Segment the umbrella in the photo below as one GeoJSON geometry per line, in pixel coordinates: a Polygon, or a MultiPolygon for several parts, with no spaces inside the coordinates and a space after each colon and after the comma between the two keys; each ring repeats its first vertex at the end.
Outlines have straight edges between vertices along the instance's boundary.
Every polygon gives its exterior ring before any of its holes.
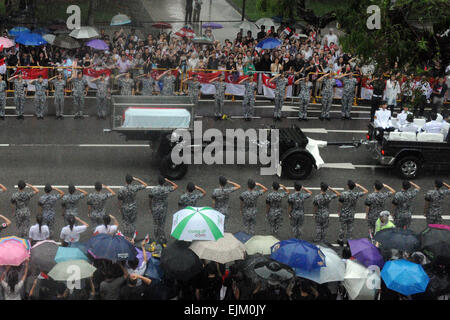
{"type": "Polygon", "coordinates": [[[259,254],[249,255],[244,259],[244,260],[237,263],[238,268],[242,271],[246,278],[251,280],[254,283],[260,282],[263,289],[268,284],[265,281],[261,282],[261,278],[255,271],[255,266],[259,263],[263,262],[268,263],[275,260],[269,258],[268,256],[257,253],[259,254]]]}
{"type": "Polygon", "coordinates": [[[57,251],[56,255],[54,259],[56,263],[65,262],[63,261],[80,260],[88,260],[87,256],[79,249],[77,248],[63,247],[59,247],[57,251]]]}
{"type": "Polygon", "coordinates": [[[240,241],[245,244],[252,236],[244,232],[241,231],[236,233],[235,232],[234,237],[240,241]]]}
{"type": "Polygon", "coordinates": [[[104,234],[99,234],[89,239],[87,243],[88,252],[96,259],[103,259],[110,260],[114,262],[119,261],[128,261],[136,259],[137,253],[136,249],[130,241],[126,240],[123,236],[104,234]]]}
{"type": "Polygon", "coordinates": [[[271,254],[271,247],[278,242],[279,242],[279,240],[272,236],[266,236],[256,235],[249,239],[245,244],[247,254],[252,255],[258,253],[267,255],[271,254]]]}
{"type": "Polygon", "coordinates": [[[22,33],[26,32],[30,32],[29,28],[18,26],[13,28],[8,31],[8,34],[12,36],[17,36],[22,33]]]}
{"type": "Polygon", "coordinates": [[[56,264],[48,274],[52,278],[57,281],[69,281],[67,280],[75,281],[90,277],[95,272],[96,268],[84,260],[72,260],[70,261],[66,261],[56,264]]]}
{"type": "Polygon", "coordinates": [[[107,45],[105,41],[99,39],[95,39],[87,42],[86,45],[95,49],[105,51],[105,50],[109,50],[109,46],[107,45]]]}
{"type": "Polygon", "coordinates": [[[359,262],[368,267],[372,265],[377,265],[380,269],[384,266],[384,261],[382,256],[377,247],[376,247],[366,238],[360,238],[362,239],[348,240],[352,256],[356,258],[359,262]]]}
{"type": "Polygon", "coordinates": [[[321,284],[329,282],[343,281],[345,276],[346,266],[344,262],[334,250],[330,248],[318,245],[317,247],[321,250],[325,257],[325,262],[326,266],[312,271],[308,271],[301,269],[297,269],[297,276],[304,278],[309,279],[317,283],[321,284]]]}
{"type": "Polygon", "coordinates": [[[176,241],[162,250],[160,262],[160,267],[164,274],[166,276],[176,280],[187,281],[191,279],[201,272],[203,268],[202,264],[198,256],[188,248],[188,243],[181,241],[176,241]]]}
{"type": "Polygon", "coordinates": [[[281,45],[282,42],[278,39],[274,38],[266,38],[258,43],[256,46],[257,48],[266,49],[272,49],[277,47],[281,45]]]}
{"type": "Polygon", "coordinates": [[[35,33],[23,32],[25,33],[21,33],[16,37],[15,42],[23,45],[30,46],[37,46],[42,45],[47,43],[47,41],[39,34],[35,33]]]}
{"type": "Polygon", "coordinates": [[[34,31],[32,32],[37,33],[42,35],[47,34],[50,32],[49,29],[48,29],[44,27],[39,27],[32,30],[34,31]]]}
{"type": "Polygon", "coordinates": [[[65,35],[58,35],[54,40],[53,45],[59,47],[69,49],[73,49],[78,48],[80,47],[80,43],[76,40],[69,36],[65,35]]]}
{"type": "Polygon", "coordinates": [[[123,25],[131,23],[131,19],[127,15],[118,13],[120,14],[115,15],[112,19],[110,25],[113,26],[123,25]]]}
{"type": "Polygon", "coordinates": [[[56,39],[56,35],[52,34],[44,34],[43,37],[49,44],[53,45],[54,43],[55,37],[56,39]]]}
{"type": "Polygon", "coordinates": [[[88,251],[86,243],[78,241],[79,242],[73,242],[69,244],[69,247],[72,248],[77,248],[82,251],[84,255],[88,256],[88,251]]]}
{"type": "Polygon", "coordinates": [[[26,259],[30,257],[30,253],[28,249],[20,242],[13,239],[9,239],[1,242],[0,245],[0,265],[4,265],[17,266],[21,265],[26,259]]]}
{"type": "Polygon", "coordinates": [[[195,37],[191,40],[195,43],[202,44],[211,44],[214,42],[208,38],[204,36],[199,36],[201,37],[195,37]]]}
{"type": "Polygon", "coordinates": [[[206,29],[207,28],[216,29],[220,29],[224,27],[221,24],[212,22],[207,22],[209,23],[204,23],[202,26],[202,28],[206,29]]]}
{"type": "Polygon", "coordinates": [[[14,42],[8,38],[4,37],[0,37],[0,47],[6,48],[10,48],[10,47],[14,46],[14,42]]]}
{"type": "Polygon", "coordinates": [[[30,266],[35,267],[37,271],[48,272],[56,265],[55,258],[57,252],[59,247],[58,243],[50,240],[41,241],[36,243],[31,249],[30,266]]]}
{"type": "Polygon", "coordinates": [[[450,231],[445,229],[431,228],[427,227],[420,235],[421,241],[421,251],[431,260],[435,262],[438,260],[445,264],[450,263],[450,231]]]}
{"type": "Polygon", "coordinates": [[[418,250],[420,247],[420,242],[418,237],[412,230],[408,229],[407,230],[396,228],[388,228],[380,231],[376,233],[374,239],[381,244],[381,249],[396,249],[409,252],[411,253],[418,250]]]}
{"type": "Polygon", "coordinates": [[[296,273],[302,270],[311,271],[325,266],[325,257],[318,247],[306,241],[297,239],[282,240],[271,248],[271,258],[288,265],[294,269],[296,273]]]}
{"type": "Polygon", "coordinates": [[[213,261],[224,264],[232,261],[244,259],[246,252],[244,244],[237,239],[230,233],[224,233],[224,237],[219,239],[216,241],[193,241],[190,247],[189,247],[193,252],[197,254],[199,258],[213,261]]]}
{"type": "Polygon", "coordinates": [[[171,29],[172,27],[173,26],[169,23],[161,22],[156,23],[152,24],[153,29],[154,28],[161,29],[171,29]]]}
{"type": "Polygon", "coordinates": [[[265,261],[259,262],[255,264],[254,269],[255,273],[260,277],[265,280],[281,282],[290,280],[295,277],[295,273],[288,265],[277,262],[278,261],[265,261]]]}
{"type": "Polygon", "coordinates": [[[379,274],[371,272],[371,271],[361,264],[357,262],[350,260],[346,260],[346,269],[343,284],[351,300],[374,300],[376,292],[376,290],[380,288],[380,278],[379,274]]]}
{"type": "Polygon", "coordinates": [[[274,20],[270,18],[262,18],[258,20],[254,23],[259,27],[261,27],[261,25],[264,25],[266,29],[267,30],[271,28],[272,26],[277,27],[277,26],[276,22],[272,21],[274,20]]]}
{"type": "Polygon", "coordinates": [[[149,260],[147,262],[147,268],[144,274],[144,276],[151,278],[151,279],[160,280],[162,279],[164,275],[160,267],[160,259],[150,256],[149,260]]]}
{"type": "Polygon", "coordinates": [[[440,229],[450,230],[450,226],[441,224],[429,224],[428,226],[431,228],[435,228],[440,229]]]}
{"type": "MultiPolygon", "coordinates": [[[[141,249],[137,247],[136,248],[136,249],[138,253],[136,257],[139,260],[138,267],[140,267],[144,261],[144,258],[142,249],[141,249]]],[[[147,256],[147,260],[149,260],[149,256],[150,258],[152,255],[152,253],[146,250],[147,256]]]]}
{"type": "Polygon", "coordinates": [[[77,39],[85,39],[97,37],[99,34],[95,28],[88,26],[84,26],[79,29],[75,29],[68,35],[70,36],[77,39]]]}
{"type": "Polygon", "coordinates": [[[30,250],[31,249],[30,242],[26,239],[14,236],[10,236],[6,237],[0,238],[0,244],[5,243],[3,242],[7,242],[14,241],[20,243],[28,250],[30,250]]]}
{"type": "Polygon", "coordinates": [[[173,215],[173,219],[171,236],[179,240],[189,241],[196,240],[217,240],[223,237],[224,222],[225,216],[219,212],[209,207],[187,207],[181,210],[180,210],[173,215]]]}
{"type": "Polygon", "coordinates": [[[381,276],[387,287],[406,296],[423,292],[425,291],[429,282],[429,278],[423,269],[421,265],[417,264],[401,259],[399,260],[387,261],[381,272],[381,276]]]}

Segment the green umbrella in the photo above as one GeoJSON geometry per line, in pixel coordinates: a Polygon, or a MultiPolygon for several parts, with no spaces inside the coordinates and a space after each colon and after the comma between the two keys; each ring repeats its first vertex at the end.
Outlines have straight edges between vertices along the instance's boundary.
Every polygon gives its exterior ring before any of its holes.
{"type": "Polygon", "coordinates": [[[213,41],[210,39],[204,36],[200,36],[199,37],[195,37],[191,40],[195,43],[202,44],[213,44],[213,41]]]}
{"type": "Polygon", "coordinates": [[[95,272],[96,268],[84,260],[73,260],[71,261],[66,261],[56,264],[48,274],[52,278],[57,281],[75,281],[90,277],[95,272]]]}
{"type": "Polygon", "coordinates": [[[197,240],[216,240],[224,236],[224,220],[225,216],[219,212],[209,207],[187,207],[179,211],[174,214],[171,235],[178,240],[190,241],[197,240]]]}

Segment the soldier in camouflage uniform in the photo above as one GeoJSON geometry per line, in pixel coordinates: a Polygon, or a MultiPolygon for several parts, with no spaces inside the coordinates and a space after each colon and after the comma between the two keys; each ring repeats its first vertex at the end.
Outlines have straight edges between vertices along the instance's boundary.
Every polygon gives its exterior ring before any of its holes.
{"type": "Polygon", "coordinates": [[[282,108],[287,93],[286,88],[288,84],[288,80],[285,76],[285,72],[281,72],[275,76],[270,79],[269,81],[271,84],[274,80],[276,85],[274,101],[275,105],[274,112],[274,119],[276,120],[281,120],[282,108]]]}
{"type": "Polygon", "coordinates": [[[30,226],[30,220],[31,212],[29,207],[28,207],[30,199],[40,191],[30,184],[26,183],[22,180],[18,182],[18,191],[14,193],[11,198],[11,205],[14,210],[15,205],[14,217],[16,221],[18,232],[18,236],[23,238],[27,238],[30,226]],[[30,187],[34,191],[30,192],[26,192],[25,189],[26,186],[30,187]]]}
{"type": "Polygon", "coordinates": [[[351,71],[350,72],[337,77],[337,79],[339,79],[345,77],[342,81],[343,83],[342,104],[341,119],[351,119],[351,118],[350,114],[353,102],[354,97],[356,94],[357,87],[356,89],[357,80],[353,77],[353,75],[351,71]]]}
{"type": "Polygon", "coordinates": [[[100,183],[101,182],[95,182],[95,188],[96,192],[89,194],[87,198],[88,210],[88,216],[93,223],[94,229],[97,225],[101,225],[103,222],[103,217],[106,213],[105,207],[106,201],[116,195],[112,189],[107,186],[100,183]],[[101,193],[102,187],[105,187],[109,193],[101,193]]]}
{"type": "Polygon", "coordinates": [[[152,96],[153,94],[153,89],[156,82],[152,77],[150,73],[147,73],[143,75],[137,77],[136,80],[139,78],[141,80],[139,80],[142,84],[142,88],[141,95],[144,96],[152,96]]]}
{"type": "Polygon", "coordinates": [[[319,117],[320,120],[327,119],[325,120],[330,120],[330,111],[332,104],[334,94],[334,90],[333,90],[336,85],[336,81],[331,72],[324,75],[320,78],[319,77],[318,81],[323,81],[323,85],[321,93],[322,97],[322,111],[320,116],[319,117]]]}
{"type": "Polygon", "coordinates": [[[127,184],[119,190],[118,195],[119,205],[121,209],[123,224],[123,234],[127,237],[131,238],[136,230],[136,226],[133,224],[136,220],[137,214],[137,210],[136,195],[138,191],[143,190],[148,186],[145,182],[138,178],[132,177],[131,175],[127,175],[125,179],[127,184]],[[139,184],[132,184],[133,180],[139,182],[139,184]]]}
{"type": "Polygon", "coordinates": [[[343,246],[347,241],[347,240],[352,238],[354,220],[354,216],[356,211],[356,206],[358,199],[368,193],[368,190],[356,183],[349,179],[347,183],[348,190],[341,193],[341,195],[338,200],[342,204],[339,213],[340,229],[337,243],[343,246]],[[362,192],[354,191],[355,187],[361,188],[362,192]]]}
{"type": "Polygon", "coordinates": [[[174,96],[175,85],[176,77],[170,72],[173,71],[169,69],[160,75],[158,76],[156,80],[158,81],[163,78],[163,87],[161,93],[162,96],[174,96]]]}
{"type": "Polygon", "coordinates": [[[109,83],[106,79],[105,73],[101,73],[103,74],[99,77],[93,80],[93,82],[96,82],[97,88],[96,98],[97,100],[97,115],[98,119],[106,119],[106,115],[107,97],[110,92],[109,83]]]}
{"type": "Polygon", "coordinates": [[[83,74],[80,70],[75,78],[75,71],[72,76],[68,81],[73,83],[73,88],[72,93],[73,91],[74,104],[76,107],[75,119],[84,119],[83,111],[84,109],[84,98],[87,93],[87,83],[86,79],[83,78],[83,74]]]}
{"type": "Polygon", "coordinates": [[[189,96],[191,99],[192,103],[196,106],[198,106],[200,90],[201,88],[201,84],[198,80],[198,76],[197,74],[193,74],[193,76],[189,78],[188,78],[187,82],[188,86],[188,92],[189,96]]]}
{"type": "Polygon", "coordinates": [[[245,229],[248,234],[254,235],[255,231],[256,220],[257,212],[257,201],[260,196],[266,192],[267,192],[267,188],[261,184],[254,182],[251,178],[248,181],[248,190],[243,192],[240,196],[241,204],[241,213],[243,217],[243,224],[245,229]],[[255,191],[255,186],[259,186],[261,189],[255,191]]]}
{"type": "Polygon", "coordinates": [[[387,198],[393,196],[395,190],[389,186],[380,182],[381,181],[375,181],[374,186],[374,192],[369,194],[366,198],[365,202],[366,208],[366,218],[368,222],[369,232],[370,235],[374,235],[376,222],[379,217],[380,212],[384,210],[384,204],[387,198]],[[386,192],[381,192],[382,187],[385,187],[390,191],[386,192]]]}
{"type": "Polygon", "coordinates": [[[27,87],[27,83],[23,78],[21,72],[17,75],[9,78],[8,81],[9,83],[12,79],[16,79],[14,81],[14,100],[15,102],[17,119],[24,119],[24,107],[26,91],[25,88],[27,87]]]}
{"type": "Polygon", "coordinates": [[[193,184],[192,182],[189,182],[186,188],[187,192],[181,195],[178,202],[179,209],[182,209],[189,206],[194,207],[198,206],[197,205],[197,201],[202,198],[206,195],[206,191],[202,188],[193,184]]]}
{"type": "Polygon", "coordinates": [[[169,180],[159,176],[159,185],[151,189],[149,195],[149,202],[150,212],[153,216],[154,228],[154,233],[155,241],[161,244],[165,244],[167,241],[165,234],[165,223],[167,214],[168,204],[167,200],[169,193],[175,191],[179,186],[169,180]],[[167,181],[171,186],[164,185],[167,181]]]}
{"type": "Polygon", "coordinates": [[[267,212],[267,220],[269,224],[271,234],[277,237],[278,235],[278,231],[282,222],[282,212],[281,203],[282,199],[289,195],[289,190],[285,186],[280,184],[277,182],[273,182],[272,187],[273,187],[273,191],[269,193],[266,198],[267,212]],[[279,191],[280,186],[284,190],[279,191]]]}
{"type": "Polygon", "coordinates": [[[213,208],[221,213],[225,216],[224,227],[224,232],[228,228],[229,222],[228,215],[229,199],[230,193],[240,189],[240,185],[230,180],[227,180],[225,177],[221,176],[219,178],[219,188],[214,189],[211,196],[213,200],[213,208]],[[233,185],[233,187],[226,187],[227,183],[233,185]]]}
{"type": "Polygon", "coordinates": [[[289,207],[288,209],[290,220],[291,229],[294,237],[300,239],[302,231],[302,227],[304,222],[304,201],[311,197],[312,193],[310,190],[304,187],[300,184],[296,182],[294,185],[295,192],[288,196],[288,201],[289,207]],[[300,192],[304,189],[304,193],[300,192]]]}
{"type": "Polygon", "coordinates": [[[219,75],[221,76],[215,78],[210,81],[215,87],[216,92],[215,93],[215,110],[214,114],[216,118],[217,119],[218,119],[222,118],[223,114],[223,107],[225,98],[226,84],[224,80],[225,78],[224,74],[223,73],[219,75]],[[216,80],[219,79],[219,81],[216,80]]]}
{"type": "Polygon", "coordinates": [[[64,108],[64,91],[66,83],[66,82],[63,78],[61,73],[58,73],[58,75],[48,80],[51,84],[52,83],[55,89],[54,98],[55,96],[54,103],[55,103],[56,119],[60,119],[63,120],[64,108]]]}
{"type": "Polygon", "coordinates": [[[4,120],[5,119],[5,115],[6,97],[6,91],[7,87],[6,83],[3,79],[2,75],[0,75],[0,119],[4,120]]]}
{"type": "Polygon", "coordinates": [[[426,193],[425,198],[426,203],[425,204],[424,216],[426,217],[427,224],[442,224],[442,217],[443,211],[442,202],[445,195],[450,195],[450,185],[445,183],[440,180],[435,180],[435,190],[431,190],[426,193]],[[444,185],[447,189],[443,188],[444,185]]]}
{"type": "Polygon", "coordinates": [[[43,223],[48,226],[50,234],[50,238],[52,238],[54,234],[55,218],[55,207],[56,201],[60,199],[64,196],[64,192],[57,188],[53,187],[49,184],[46,184],[44,189],[45,193],[39,199],[38,205],[40,206],[43,219],[43,223]],[[58,194],[51,194],[52,189],[57,190],[58,194]]]}
{"type": "Polygon", "coordinates": [[[135,82],[134,81],[131,77],[131,72],[126,72],[128,73],[121,74],[116,76],[116,79],[119,79],[120,93],[120,95],[125,96],[127,96],[134,95],[135,91],[134,86],[135,86],[135,82]],[[120,78],[124,76],[125,74],[125,80],[120,78]]]}
{"type": "Polygon", "coordinates": [[[255,101],[255,97],[257,88],[257,84],[254,80],[254,76],[253,74],[249,76],[247,77],[249,78],[245,78],[239,82],[240,84],[244,81],[245,91],[243,101],[244,118],[246,121],[250,121],[253,116],[255,101]]]}
{"type": "Polygon", "coordinates": [[[406,229],[410,227],[412,216],[413,206],[413,201],[417,194],[420,190],[420,187],[414,183],[409,181],[403,181],[402,190],[396,193],[395,194],[392,202],[395,208],[393,216],[396,227],[406,229]],[[411,190],[411,186],[415,187],[411,190]]]}
{"type": "Polygon", "coordinates": [[[72,184],[71,183],[68,187],[68,191],[69,193],[64,195],[62,198],[61,203],[62,208],[63,206],[63,216],[66,224],[69,224],[68,218],[72,215],[76,217],[78,216],[78,212],[77,203],[82,199],[88,195],[88,193],[84,190],[77,188],[72,184]],[[77,189],[80,193],[76,194],[74,193],[77,189]]]}
{"type": "Polygon", "coordinates": [[[337,191],[328,186],[327,184],[322,182],[320,186],[321,190],[320,194],[315,196],[313,200],[314,210],[314,214],[316,225],[316,233],[314,241],[319,242],[325,240],[326,235],[326,231],[328,227],[329,223],[329,205],[332,200],[342,195],[337,191]],[[335,194],[327,194],[328,189],[335,194]]]}
{"type": "Polygon", "coordinates": [[[40,75],[38,79],[31,82],[31,84],[35,86],[35,99],[34,103],[36,112],[37,119],[44,119],[44,115],[46,106],[46,90],[48,90],[48,83],[44,81],[42,75],[40,75]]]}
{"type": "Polygon", "coordinates": [[[299,111],[298,120],[300,121],[304,120],[307,121],[307,108],[309,104],[312,91],[312,83],[308,81],[308,77],[306,77],[298,79],[295,83],[296,84],[300,84],[299,103],[299,111]]]}

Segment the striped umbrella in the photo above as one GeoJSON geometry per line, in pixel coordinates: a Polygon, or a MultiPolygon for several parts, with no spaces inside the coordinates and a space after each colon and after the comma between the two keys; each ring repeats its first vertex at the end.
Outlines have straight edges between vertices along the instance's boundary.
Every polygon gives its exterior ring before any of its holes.
{"type": "Polygon", "coordinates": [[[178,240],[190,241],[197,240],[217,240],[224,236],[224,222],[225,216],[219,212],[209,207],[187,207],[179,211],[174,214],[171,235],[178,240]]]}
{"type": "Polygon", "coordinates": [[[0,47],[6,48],[10,48],[10,47],[14,46],[14,42],[8,38],[4,37],[0,37],[0,47]]]}

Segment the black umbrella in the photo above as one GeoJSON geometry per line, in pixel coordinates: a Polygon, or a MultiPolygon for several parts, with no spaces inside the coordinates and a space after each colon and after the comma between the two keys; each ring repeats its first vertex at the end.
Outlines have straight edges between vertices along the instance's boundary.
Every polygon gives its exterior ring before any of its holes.
{"type": "Polygon", "coordinates": [[[450,264],[450,230],[433,228],[427,227],[420,235],[421,244],[422,252],[429,258],[434,262],[438,262],[444,264],[450,264]]]}
{"type": "Polygon", "coordinates": [[[288,281],[295,277],[295,273],[292,268],[287,265],[280,263],[276,261],[272,261],[266,262],[267,261],[262,261],[255,264],[254,270],[257,275],[263,279],[273,282],[282,283],[280,282],[288,281]]]}
{"type": "Polygon", "coordinates": [[[53,241],[48,240],[46,241],[39,242],[31,249],[30,260],[30,266],[34,271],[47,273],[56,265],[55,258],[57,252],[59,247],[57,243],[53,241]]]}
{"type": "Polygon", "coordinates": [[[187,247],[190,244],[183,241],[176,241],[162,250],[160,262],[160,267],[164,273],[165,276],[176,280],[187,281],[191,279],[201,272],[203,268],[201,261],[197,255],[187,247]]]}
{"type": "Polygon", "coordinates": [[[395,249],[412,253],[420,249],[420,241],[417,234],[408,229],[391,228],[378,231],[373,239],[381,244],[381,248],[382,252],[388,250],[395,249]]]}

